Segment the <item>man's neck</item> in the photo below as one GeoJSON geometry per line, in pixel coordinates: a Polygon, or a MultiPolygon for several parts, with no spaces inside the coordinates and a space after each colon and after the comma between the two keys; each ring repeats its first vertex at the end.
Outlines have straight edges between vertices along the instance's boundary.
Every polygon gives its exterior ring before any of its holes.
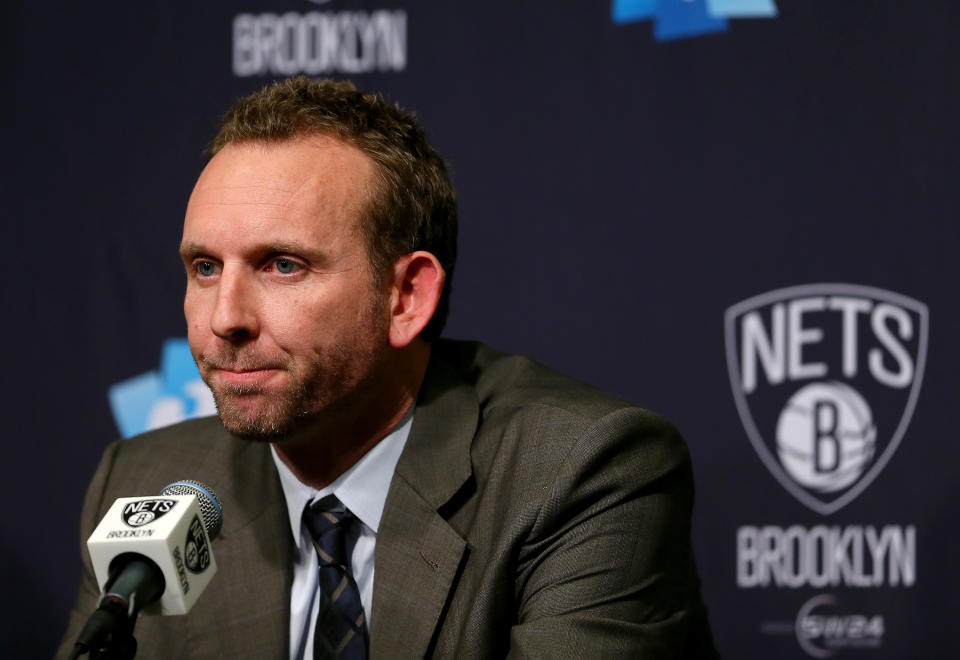
{"type": "Polygon", "coordinates": [[[431,348],[427,342],[417,341],[396,354],[386,367],[384,378],[364,396],[365,405],[352,406],[339,414],[330,411],[306,424],[288,437],[273,443],[278,456],[300,482],[317,489],[327,486],[357,462],[400,423],[414,404],[425,374],[431,348]]]}

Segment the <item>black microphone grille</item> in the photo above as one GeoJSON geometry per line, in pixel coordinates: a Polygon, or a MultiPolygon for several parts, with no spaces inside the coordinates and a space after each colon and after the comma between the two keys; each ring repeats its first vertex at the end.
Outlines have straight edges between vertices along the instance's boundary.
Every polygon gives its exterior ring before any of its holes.
{"type": "Polygon", "coordinates": [[[204,526],[210,539],[212,539],[218,535],[221,529],[223,521],[222,505],[214,490],[210,486],[195,480],[184,479],[171,483],[162,489],[160,495],[193,495],[197,497],[201,511],[204,526]]]}

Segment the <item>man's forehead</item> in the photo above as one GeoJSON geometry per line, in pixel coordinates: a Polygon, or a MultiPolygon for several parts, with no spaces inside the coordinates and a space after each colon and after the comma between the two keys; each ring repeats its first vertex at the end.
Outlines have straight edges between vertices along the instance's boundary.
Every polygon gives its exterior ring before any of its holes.
{"type": "Polygon", "coordinates": [[[282,142],[245,142],[228,144],[212,158],[199,177],[194,192],[216,191],[219,195],[236,196],[244,186],[258,186],[268,195],[286,196],[305,193],[304,189],[312,184],[323,190],[330,192],[338,190],[355,193],[357,188],[365,189],[369,186],[375,165],[372,160],[358,148],[339,139],[322,135],[315,135],[282,142]]]}
{"type": "Polygon", "coordinates": [[[370,195],[374,165],[371,159],[358,149],[337,139],[320,136],[273,144],[255,143],[231,144],[216,154],[202,173],[190,197],[185,220],[185,233],[199,219],[224,221],[257,218],[263,223],[284,219],[306,220],[314,217],[321,225],[356,224],[370,195]]]}

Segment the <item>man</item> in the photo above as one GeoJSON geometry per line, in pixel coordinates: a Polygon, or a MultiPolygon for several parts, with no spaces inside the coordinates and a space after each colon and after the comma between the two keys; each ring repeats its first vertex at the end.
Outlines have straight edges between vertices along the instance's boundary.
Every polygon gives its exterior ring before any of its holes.
{"type": "MultiPolygon", "coordinates": [[[[188,616],[139,618],[136,631],[141,657],[184,658],[437,657],[441,658],[558,657],[691,658],[712,653],[689,544],[692,477],[684,443],[665,420],[520,358],[497,353],[479,344],[438,340],[446,314],[455,258],[456,202],[445,166],[410,115],[344,83],[314,82],[302,77],[277,83],[237,103],[225,117],[187,207],[181,249],[188,280],[184,306],[191,351],[217,402],[219,418],[189,422],[109,446],[91,485],[83,512],[84,538],[117,496],[151,493],[177,478],[196,478],[213,486],[223,499],[224,529],[214,544],[219,573],[188,616]],[[328,544],[332,528],[345,540],[340,560],[328,544]]],[[[65,654],[99,595],[88,563],[61,654],[65,654]]]]}

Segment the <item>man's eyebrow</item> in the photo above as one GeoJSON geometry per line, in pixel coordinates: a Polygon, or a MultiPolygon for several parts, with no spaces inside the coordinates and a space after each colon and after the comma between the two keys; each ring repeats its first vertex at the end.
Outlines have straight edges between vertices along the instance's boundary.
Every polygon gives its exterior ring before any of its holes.
{"type": "Polygon", "coordinates": [[[207,254],[208,252],[202,245],[192,242],[182,242],[179,247],[179,254],[184,261],[188,261],[199,256],[207,254]]]}
{"type": "MultiPolygon", "coordinates": [[[[294,241],[279,240],[260,243],[250,250],[260,256],[275,254],[289,254],[303,257],[315,263],[323,263],[328,259],[328,255],[325,251],[294,241]]],[[[183,261],[189,261],[198,257],[211,255],[211,251],[203,245],[190,241],[180,243],[179,252],[183,261]]]]}
{"type": "Polygon", "coordinates": [[[282,253],[288,253],[309,256],[318,253],[318,251],[303,244],[295,241],[271,241],[266,242],[259,246],[259,250],[267,254],[282,253]]]}

